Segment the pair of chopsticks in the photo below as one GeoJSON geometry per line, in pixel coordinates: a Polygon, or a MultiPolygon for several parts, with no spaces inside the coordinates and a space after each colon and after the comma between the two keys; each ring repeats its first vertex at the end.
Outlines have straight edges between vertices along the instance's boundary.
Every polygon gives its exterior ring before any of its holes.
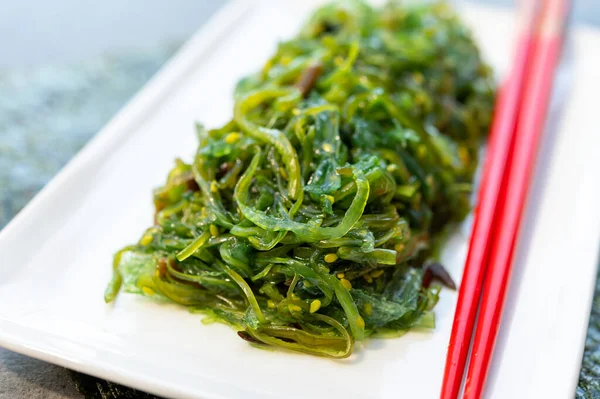
{"type": "Polygon", "coordinates": [[[441,399],[455,399],[459,395],[470,347],[471,351],[463,397],[467,399],[477,399],[482,397],[500,323],[511,270],[512,259],[540,139],[543,129],[555,71],[558,64],[569,6],[569,0],[523,0],[518,41],[511,71],[497,98],[475,218],[468,254],[459,295],[447,357],[441,395],[441,399]],[[477,326],[473,329],[479,307],[477,326]]]}

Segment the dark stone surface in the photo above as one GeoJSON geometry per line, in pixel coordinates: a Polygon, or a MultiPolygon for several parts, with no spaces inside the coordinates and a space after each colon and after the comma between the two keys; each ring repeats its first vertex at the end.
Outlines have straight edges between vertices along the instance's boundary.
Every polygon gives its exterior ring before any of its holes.
{"type": "Polygon", "coordinates": [[[0,399],[42,398],[47,399],[63,399],[80,398],[81,396],[71,380],[68,370],[47,363],[5,350],[0,348],[0,399]]]}
{"type": "Polygon", "coordinates": [[[576,396],[579,399],[600,399],[600,270],[598,276],[596,283],[596,287],[594,300],[592,308],[586,341],[585,349],[576,396]]]}

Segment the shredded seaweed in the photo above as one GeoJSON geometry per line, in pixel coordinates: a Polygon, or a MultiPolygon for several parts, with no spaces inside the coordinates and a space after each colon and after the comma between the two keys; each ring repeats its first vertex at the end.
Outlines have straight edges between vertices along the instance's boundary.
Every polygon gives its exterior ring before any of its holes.
{"type": "Polygon", "coordinates": [[[146,231],[138,243],[116,253],[113,276],[104,298],[109,303],[123,290],[174,302],[206,315],[205,322],[220,321],[233,327],[241,338],[259,346],[266,345],[325,357],[342,358],[351,355],[355,342],[369,336],[384,337],[399,336],[413,328],[434,328],[433,311],[441,286],[430,283],[433,276],[450,284],[452,279],[435,263],[441,239],[450,225],[461,221],[469,212],[469,198],[479,147],[490,122],[494,93],[490,68],[482,61],[468,29],[463,26],[446,3],[406,7],[393,3],[377,9],[357,0],[328,5],[316,11],[297,37],[282,43],[260,71],[240,81],[236,89],[234,118],[220,129],[206,130],[198,124],[199,148],[190,165],[178,159],[165,184],[154,192],[155,224],[146,231]]]}

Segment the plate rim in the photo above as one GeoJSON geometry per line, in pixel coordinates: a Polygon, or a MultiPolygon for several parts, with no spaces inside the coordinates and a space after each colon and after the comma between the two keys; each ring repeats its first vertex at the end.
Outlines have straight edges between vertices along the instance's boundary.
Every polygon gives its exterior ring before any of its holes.
{"type": "MultiPolygon", "coordinates": [[[[62,183],[88,163],[91,158],[102,153],[108,148],[125,139],[131,126],[139,124],[143,117],[161,104],[164,97],[178,88],[186,74],[190,72],[197,60],[210,51],[235,23],[238,20],[251,11],[255,3],[251,0],[232,0],[222,6],[143,87],[55,176],[0,232],[0,243],[17,231],[46,199],[61,188],[62,183]]],[[[193,390],[178,387],[163,380],[149,378],[138,372],[99,360],[79,358],[70,358],[59,351],[53,352],[29,341],[19,338],[19,331],[32,333],[31,328],[0,317],[0,346],[12,351],[55,364],[164,396],[221,398],[226,397],[216,391],[197,388],[193,390]]],[[[493,10],[506,12],[506,8],[494,6],[469,4],[468,8],[493,10]]],[[[577,348],[583,353],[586,331],[582,331],[583,337],[577,348]]],[[[599,31],[586,27],[579,27],[578,31],[599,31]]],[[[580,369],[576,369],[573,383],[576,385],[580,369]]],[[[587,310],[588,318],[592,303],[590,296],[587,310]]],[[[245,393],[258,393],[254,390],[249,389],[245,393]]],[[[212,385],[207,381],[207,386],[212,385]]]]}

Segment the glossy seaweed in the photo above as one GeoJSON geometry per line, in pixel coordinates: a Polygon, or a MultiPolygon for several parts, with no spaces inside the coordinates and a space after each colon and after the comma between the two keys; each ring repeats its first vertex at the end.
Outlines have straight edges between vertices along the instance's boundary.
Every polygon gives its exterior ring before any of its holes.
{"type": "Polygon", "coordinates": [[[433,328],[433,310],[441,287],[431,283],[432,271],[443,274],[436,263],[423,278],[425,267],[434,262],[448,227],[466,217],[479,147],[490,123],[494,93],[491,71],[482,61],[470,34],[445,3],[406,7],[393,3],[377,9],[358,1],[330,4],[316,11],[296,38],[283,42],[259,72],[244,79],[236,86],[234,119],[219,129],[207,130],[198,124],[199,148],[191,164],[177,160],[164,185],[154,191],[155,222],[135,245],[127,246],[114,256],[114,275],[104,299],[112,302],[121,289],[188,306],[191,311],[205,314],[204,322],[217,321],[229,324],[248,342],[341,359],[351,354],[355,342],[370,336],[398,336],[412,328],[433,328]]]}

